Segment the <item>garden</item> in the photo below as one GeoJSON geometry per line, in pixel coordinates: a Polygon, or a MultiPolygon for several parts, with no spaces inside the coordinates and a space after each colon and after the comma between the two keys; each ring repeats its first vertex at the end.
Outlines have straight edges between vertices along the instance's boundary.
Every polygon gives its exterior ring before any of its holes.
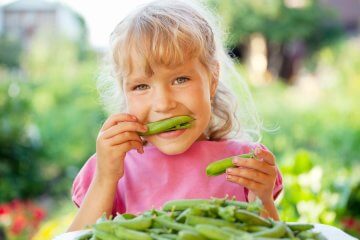
{"type": "MultiPolygon", "coordinates": [[[[219,6],[218,1],[209,1],[218,14],[226,16],[223,23],[229,30],[229,51],[237,60],[237,69],[250,87],[257,109],[266,129],[262,134],[262,141],[276,156],[278,165],[284,177],[284,190],[276,202],[282,220],[322,223],[334,226],[360,238],[360,113],[359,109],[360,77],[360,33],[348,34],[330,13],[319,7],[316,1],[303,8],[288,8],[279,1],[268,1],[280,3],[268,6],[257,1],[243,1],[243,6],[238,6],[236,0],[225,0],[219,6]],[[258,38],[265,48],[265,57],[268,63],[266,68],[251,68],[251,43],[258,38]],[[297,58],[285,51],[296,43],[306,47],[306,51],[299,51],[301,58],[297,58]],[[293,62],[290,73],[284,64],[293,62]]],[[[107,114],[101,106],[96,87],[96,78],[99,73],[101,55],[89,47],[85,48],[61,36],[46,36],[39,34],[26,51],[20,51],[19,43],[2,35],[0,40],[0,239],[20,240],[25,239],[50,239],[66,230],[76,213],[76,206],[72,203],[70,191],[73,179],[83,164],[95,151],[96,136],[107,114]]],[[[236,91],[238,82],[232,82],[231,86],[236,91]]]]}

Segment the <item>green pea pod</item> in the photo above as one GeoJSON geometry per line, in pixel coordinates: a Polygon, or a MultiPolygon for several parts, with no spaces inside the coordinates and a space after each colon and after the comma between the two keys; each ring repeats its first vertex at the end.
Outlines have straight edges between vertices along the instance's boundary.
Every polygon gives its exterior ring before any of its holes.
{"type": "Polygon", "coordinates": [[[251,234],[255,237],[267,237],[278,238],[283,237],[286,233],[286,224],[282,222],[276,222],[274,226],[271,228],[261,231],[251,234]]]}
{"type": "Polygon", "coordinates": [[[107,240],[118,240],[118,236],[117,238],[114,234],[107,232],[103,232],[105,231],[97,230],[95,227],[94,232],[94,234],[96,238],[96,239],[107,240]]]}
{"type": "Polygon", "coordinates": [[[176,200],[173,200],[169,201],[164,204],[162,209],[165,211],[173,211],[171,210],[178,211],[182,211],[187,209],[188,208],[199,205],[200,204],[205,204],[210,202],[212,200],[204,199],[180,199],[176,200]]]}
{"type": "Polygon", "coordinates": [[[178,240],[205,240],[207,239],[202,236],[202,235],[195,231],[183,230],[178,233],[178,240]]]}
{"type": "Polygon", "coordinates": [[[113,221],[119,226],[121,226],[129,229],[136,230],[145,230],[151,227],[152,221],[151,217],[148,217],[141,215],[132,219],[124,220],[113,221]]]}
{"type": "Polygon", "coordinates": [[[272,224],[269,220],[262,217],[258,215],[248,211],[240,209],[237,209],[235,213],[235,218],[241,221],[242,222],[259,226],[271,227],[272,225],[272,224]]]}
{"type": "Polygon", "coordinates": [[[184,116],[178,116],[154,122],[151,122],[147,124],[148,129],[147,132],[143,133],[139,132],[140,137],[141,136],[147,136],[156,134],[164,132],[172,131],[181,129],[190,128],[191,126],[191,122],[195,120],[195,119],[190,116],[184,116]]]}
{"type": "Polygon", "coordinates": [[[234,240],[235,238],[235,236],[234,235],[219,228],[212,225],[206,224],[199,224],[195,226],[196,231],[197,231],[202,235],[209,239],[216,240],[234,240]]]}
{"type": "MultiPolygon", "coordinates": [[[[232,157],[231,157],[216,161],[209,164],[206,169],[206,174],[209,176],[217,176],[221,174],[225,173],[226,169],[228,168],[235,167],[235,166],[232,161],[233,161],[234,156],[232,157]]],[[[238,156],[238,157],[243,158],[253,158],[255,154],[251,153],[247,153],[249,154],[243,154],[238,156]]]]}
{"type": "Polygon", "coordinates": [[[287,223],[287,226],[293,231],[304,231],[309,230],[315,227],[313,226],[315,225],[303,223],[287,223]]]}
{"type": "Polygon", "coordinates": [[[115,234],[118,238],[122,239],[133,240],[152,240],[152,239],[149,234],[148,234],[144,232],[128,229],[124,227],[120,226],[117,226],[115,230],[115,234]]]}
{"type": "Polygon", "coordinates": [[[220,219],[218,219],[206,217],[195,216],[189,215],[188,217],[187,215],[186,221],[185,223],[189,225],[195,226],[199,224],[205,224],[214,226],[223,227],[227,226],[228,227],[237,228],[237,225],[233,223],[220,219]]]}
{"type": "Polygon", "coordinates": [[[241,237],[241,239],[252,239],[252,235],[249,233],[245,231],[238,229],[236,229],[228,227],[222,227],[221,229],[225,231],[230,233],[239,237],[241,237]]]}
{"type": "Polygon", "coordinates": [[[235,219],[236,221],[234,214],[235,216],[235,211],[236,207],[234,206],[229,206],[225,207],[219,207],[218,210],[218,215],[223,219],[229,222],[235,222],[235,219]]]}
{"type": "Polygon", "coordinates": [[[194,229],[190,226],[185,224],[178,223],[172,219],[165,216],[161,216],[154,219],[154,222],[159,224],[164,227],[172,229],[177,231],[186,230],[192,230],[194,229]]]}

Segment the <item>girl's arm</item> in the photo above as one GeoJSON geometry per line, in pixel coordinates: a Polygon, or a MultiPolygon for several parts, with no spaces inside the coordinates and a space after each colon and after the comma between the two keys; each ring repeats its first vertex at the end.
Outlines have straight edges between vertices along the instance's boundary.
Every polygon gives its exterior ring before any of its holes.
{"type": "MultiPolygon", "coordinates": [[[[279,216],[274,200],[270,199],[266,201],[262,201],[262,204],[264,208],[264,210],[260,212],[260,214],[262,217],[269,218],[269,217],[277,221],[280,220],[279,216]]],[[[252,202],[256,200],[257,196],[251,191],[249,191],[248,196],[249,203],[250,202],[252,202]]]]}
{"type": "Polygon", "coordinates": [[[263,204],[265,211],[262,211],[260,215],[263,217],[268,218],[270,217],[271,218],[277,221],[279,221],[280,220],[278,212],[276,207],[274,201],[271,201],[267,202],[263,203],[263,204]]]}
{"type": "Polygon", "coordinates": [[[118,182],[124,174],[124,159],[127,152],[132,149],[137,149],[138,153],[143,153],[142,141],[137,132],[146,132],[147,126],[138,122],[136,117],[128,114],[119,113],[110,116],[105,122],[99,132],[96,143],[96,168],[95,175],[87,191],[86,195],[74,220],[67,231],[79,230],[91,224],[94,224],[99,217],[105,212],[108,216],[111,214],[118,182]]]}
{"type": "Polygon", "coordinates": [[[273,199],[273,192],[275,185],[277,174],[274,155],[269,151],[258,147],[255,151],[256,158],[244,158],[236,157],[233,159],[233,163],[236,167],[227,169],[227,180],[232,182],[237,183],[245,187],[250,190],[248,196],[249,202],[253,198],[257,197],[261,200],[264,207],[264,211],[260,214],[265,217],[270,217],[275,220],[279,220],[279,216],[273,199]]]}
{"type": "Polygon", "coordinates": [[[67,231],[74,231],[84,229],[86,226],[94,224],[99,217],[105,212],[108,217],[112,213],[114,199],[117,186],[117,182],[112,182],[102,181],[95,177],[92,182],[84,199],[72,223],[67,231]]]}

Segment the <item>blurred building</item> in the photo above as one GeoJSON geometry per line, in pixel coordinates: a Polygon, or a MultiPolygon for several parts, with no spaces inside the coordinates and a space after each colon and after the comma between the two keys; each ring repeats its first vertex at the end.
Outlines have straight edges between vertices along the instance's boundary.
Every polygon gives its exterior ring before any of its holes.
{"type": "Polygon", "coordinates": [[[57,2],[42,0],[17,0],[1,7],[0,8],[0,35],[6,35],[10,37],[18,39],[26,47],[34,36],[37,33],[41,31],[51,33],[49,34],[55,33],[63,35],[73,40],[81,38],[85,25],[82,17],[69,8],[57,2]]]}

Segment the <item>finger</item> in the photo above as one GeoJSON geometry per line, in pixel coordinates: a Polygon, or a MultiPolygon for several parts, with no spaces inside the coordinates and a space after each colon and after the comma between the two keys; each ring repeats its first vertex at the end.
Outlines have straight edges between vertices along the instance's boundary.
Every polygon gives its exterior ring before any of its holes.
{"type": "Polygon", "coordinates": [[[254,169],[262,172],[266,174],[273,174],[273,169],[272,171],[273,166],[270,166],[270,165],[256,159],[250,158],[246,158],[234,157],[233,160],[233,164],[238,167],[244,167],[254,169]]]}
{"type": "Polygon", "coordinates": [[[249,179],[261,184],[266,183],[267,180],[269,175],[263,173],[256,170],[251,169],[237,168],[228,168],[226,172],[229,175],[241,177],[249,179]]]}
{"type": "Polygon", "coordinates": [[[259,147],[258,146],[255,150],[255,155],[258,159],[262,160],[270,165],[275,165],[275,157],[272,152],[269,151],[261,148],[259,147]]]}
{"type": "Polygon", "coordinates": [[[250,190],[258,189],[262,187],[262,184],[256,182],[249,179],[237,176],[229,175],[227,175],[226,178],[228,181],[239,184],[249,189],[250,190]]]}
{"type": "Polygon", "coordinates": [[[134,132],[125,132],[121,134],[119,134],[107,140],[109,145],[112,146],[118,145],[128,141],[137,141],[141,143],[142,143],[142,141],[138,134],[134,132]]]}
{"type": "Polygon", "coordinates": [[[146,132],[147,130],[147,126],[141,123],[137,122],[121,122],[117,124],[113,126],[112,126],[106,130],[101,133],[103,138],[106,139],[112,138],[113,137],[119,134],[130,131],[135,132],[146,132]]]}
{"type": "Polygon", "coordinates": [[[110,116],[104,123],[101,129],[101,131],[104,131],[120,122],[127,121],[137,121],[137,118],[133,115],[121,113],[117,113],[110,116]]]}
{"type": "Polygon", "coordinates": [[[142,142],[141,144],[139,141],[129,141],[115,145],[119,150],[119,151],[126,152],[131,151],[129,150],[135,149],[140,153],[141,153],[145,152],[143,150],[142,142]]]}

